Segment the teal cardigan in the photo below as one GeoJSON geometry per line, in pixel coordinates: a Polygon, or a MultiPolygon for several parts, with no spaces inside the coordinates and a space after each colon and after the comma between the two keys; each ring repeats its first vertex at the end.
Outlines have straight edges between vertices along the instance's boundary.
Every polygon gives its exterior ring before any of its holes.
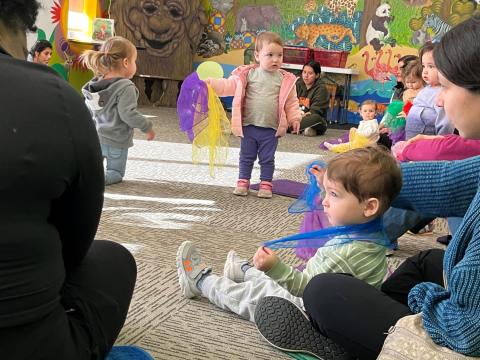
{"type": "Polygon", "coordinates": [[[480,173],[480,155],[466,160],[447,162],[418,162],[401,164],[404,182],[400,195],[394,202],[394,207],[409,208],[431,217],[464,217],[463,221],[446,250],[443,264],[444,270],[445,287],[427,282],[421,283],[411,289],[408,299],[409,306],[414,313],[422,313],[424,327],[435,343],[469,356],[480,356],[480,191],[479,187],[480,173]]]}

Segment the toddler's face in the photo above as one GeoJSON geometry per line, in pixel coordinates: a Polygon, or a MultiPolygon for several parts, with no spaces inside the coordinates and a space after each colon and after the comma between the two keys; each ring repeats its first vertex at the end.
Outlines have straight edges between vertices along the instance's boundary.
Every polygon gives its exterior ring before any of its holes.
{"type": "Polygon", "coordinates": [[[364,106],[363,104],[359,111],[362,118],[362,120],[372,120],[375,118],[376,112],[376,108],[374,104],[365,104],[364,106]]]}
{"type": "Polygon", "coordinates": [[[324,198],[322,202],[323,207],[329,221],[332,226],[352,225],[365,222],[365,218],[363,210],[364,209],[363,202],[362,203],[351,193],[346,191],[342,183],[333,181],[328,178],[328,170],[323,179],[324,194],[324,198]]]}
{"type": "Polygon", "coordinates": [[[283,47],[275,43],[270,43],[268,44],[263,44],[262,48],[259,52],[255,52],[255,57],[260,66],[263,70],[270,71],[275,71],[280,69],[283,61],[283,47]]]}
{"type": "Polygon", "coordinates": [[[438,72],[433,59],[433,52],[431,51],[424,54],[423,53],[422,60],[422,66],[423,70],[422,74],[423,80],[431,86],[435,86],[439,85],[438,72]]]}
{"type": "Polygon", "coordinates": [[[424,85],[424,83],[422,79],[421,78],[417,78],[413,76],[410,75],[405,78],[405,87],[408,89],[416,90],[421,89],[424,85]]]}

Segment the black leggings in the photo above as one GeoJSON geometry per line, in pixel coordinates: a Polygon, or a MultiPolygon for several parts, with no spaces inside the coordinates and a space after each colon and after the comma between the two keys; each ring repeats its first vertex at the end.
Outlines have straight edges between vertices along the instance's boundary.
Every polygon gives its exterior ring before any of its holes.
{"type": "Polygon", "coordinates": [[[314,326],[322,333],[342,346],[352,355],[362,360],[367,359],[376,359],[381,350],[389,328],[395,324],[400,318],[411,314],[407,301],[408,293],[416,284],[428,281],[443,285],[442,271],[444,250],[432,249],[418,254],[407,259],[382,286],[382,292],[366,283],[351,276],[330,273],[317,275],[308,284],[303,294],[304,305],[314,326]]]}
{"type": "Polygon", "coordinates": [[[68,270],[57,308],[44,318],[38,321],[20,326],[0,329],[0,339],[2,358],[9,359],[62,359],[77,360],[104,359],[111,349],[125,321],[132,296],[136,279],[136,266],[134,258],[126,248],[114,242],[97,240],[92,243],[89,252],[78,267],[68,270]]]}

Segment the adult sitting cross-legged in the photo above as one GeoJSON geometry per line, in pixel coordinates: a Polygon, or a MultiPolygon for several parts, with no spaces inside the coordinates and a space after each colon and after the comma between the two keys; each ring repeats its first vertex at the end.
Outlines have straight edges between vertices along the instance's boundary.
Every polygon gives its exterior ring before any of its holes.
{"type": "Polygon", "coordinates": [[[134,258],[126,248],[114,242],[94,240],[102,210],[104,186],[104,175],[99,140],[89,113],[78,93],[49,67],[25,61],[26,55],[26,31],[35,29],[35,21],[40,4],[34,0],[0,0],[0,96],[2,100],[0,122],[0,223],[0,355],[1,359],[55,359],[82,360],[105,359],[113,345],[125,321],[136,279],[136,266],[134,258]]]}

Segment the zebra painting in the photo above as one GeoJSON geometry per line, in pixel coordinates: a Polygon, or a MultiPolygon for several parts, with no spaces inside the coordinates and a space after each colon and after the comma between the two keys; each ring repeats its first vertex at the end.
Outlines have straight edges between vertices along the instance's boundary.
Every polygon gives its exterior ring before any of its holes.
{"type": "Polygon", "coordinates": [[[425,25],[424,23],[423,30],[425,31],[430,28],[432,29],[434,33],[434,38],[433,36],[432,42],[439,42],[442,36],[452,28],[453,27],[443,20],[437,15],[432,13],[426,16],[425,25]]]}

